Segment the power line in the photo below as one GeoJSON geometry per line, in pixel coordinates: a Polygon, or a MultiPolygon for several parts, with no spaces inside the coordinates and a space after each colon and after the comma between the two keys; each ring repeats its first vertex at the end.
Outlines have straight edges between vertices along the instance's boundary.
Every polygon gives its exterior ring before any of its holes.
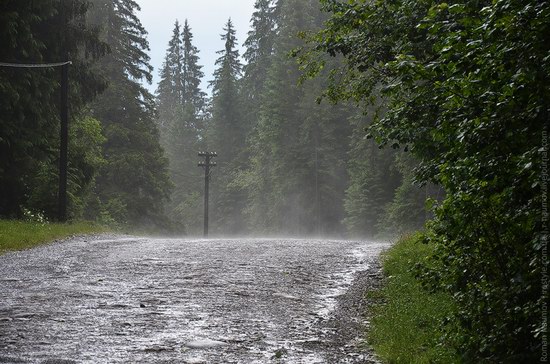
{"type": "Polygon", "coordinates": [[[65,62],[50,63],[38,64],[30,64],[10,63],[0,62],[0,67],[19,68],[47,68],[58,67],[72,64],[71,60],[65,62]]]}

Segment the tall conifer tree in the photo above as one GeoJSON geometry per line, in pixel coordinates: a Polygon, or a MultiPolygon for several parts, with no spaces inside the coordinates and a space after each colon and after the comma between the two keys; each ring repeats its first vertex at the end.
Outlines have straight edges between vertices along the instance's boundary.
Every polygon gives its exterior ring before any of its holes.
{"type": "Polygon", "coordinates": [[[202,67],[199,63],[198,49],[193,44],[193,34],[186,18],[184,25],[182,36],[183,50],[183,96],[183,104],[193,108],[193,112],[196,118],[200,118],[204,117],[206,102],[206,93],[202,91],[200,86],[204,75],[202,71],[202,67]]]}
{"type": "Polygon", "coordinates": [[[163,204],[168,195],[170,187],[167,171],[167,163],[160,146],[158,130],[154,122],[154,101],[152,95],[141,85],[140,81],[150,82],[152,68],[149,64],[147,34],[136,14],[140,9],[134,0],[94,0],[95,7],[92,16],[93,20],[102,27],[104,40],[109,44],[112,52],[101,60],[99,67],[110,83],[106,91],[93,106],[94,115],[101,121],[107,141],[104,147],[106,163],[97,180],[97,190],[101,203],[102,215],[123,224],[142,225],[157,225],[163,222],[162,214],[163,204]]]}
{"type": "Polygon", "coordinates": [[[217,53],[221,55],[216,62],[217,68],[214,74],[214,79],[211,83],[213,96],[212,103],[212,119],[209,126],[208,137],[208,149],[218,152],[218,167],[214,173],[213,184],[213,220],[218,228],[228,233],[242,233],[244,229],[242,214],[245,197],[244,192],[236,187],[234,183],[242,166],[245,162],[242,155],[245,143],[245,129],[243,123],[243,117],[239,83],[242,70],[233,24],[230,18],[224,28],[222,39],[225,44],[225,48],[217,53]]]}
{"type": "Polygon", "coordinates": [[[160,123],[161,131],[169,131],[162,128],[169,129],[170,125],[175,113],[177,106],[181,104],[183,92],[183,84],[182,80],[183,66],[183,56],[180,24],[177,20],[174,27],[173,35],[169,43],[164,62],[160,72],[160,80],[157,89],[157,105],[160,115],[159,119],[160,123]]]}
{"type": "Polygon", "coordinates": [[[289,205],[291,200],[296,202],[297,185],[293,182],[296,177],[296,170],[303,161],[295,158],[296,154],[290,149],[297,144],[297,129],[299,121],[294,118],[304,91],[297,86],[299,71],[295,62],[288,57],[288,53],[298,45],[297,32],[303,29],[310,13],[303,10],[303,2],[285,1],[282,6],[279,32],[274,44],[274,54],[269,68],[264,100],[261,106],[261,111],[256,129],[250,142],[253,151],[251,159],[247,188],[249,192],[249,202],[247,208],[247,214],[250,225],[263,232],[278,232],[283,230],[287,222],[292,225],[291,230],[299,230],[300,219],[292,207],[299,208],[298,204],[289,205]],[[290,220],[285,222],[285,216],[290,220]]]}
{"type": "Polygon", "coordinates": [[[348,165],[350,176],[349,186],[346,191],[345,203],[346,217],[344,221],[349,232],[352,236],[365,237],[373,237],[379,233],[379,223],[384,214],[385,207],[392,201],[396,189],[400,183],[401,177],[395,165],[396,152],[392,148],[379,149],[374,140],[365,138],[365,129],[369,123],[370,119],[359,112],[349,119],[354,129],[351,140],[350,159],[348,165]]]}
{"type": "Polygon", "coordinates": [[[186,19],[182,32],[177,20],[174,29],[173,37],[170,41],[163,67],[160,73],[161,79],[157,91],[157,100],[159,115],[159,124],[161,128],[163,144],[168,156],[170,165],[170,175],[175,187],[168,206],[170,215],[176,220],[177,225],[184,228],[190,233],[197,233],[200,226],[201,193],[200,172],[196,166],[196,153],[202,147],[203,141],[206,102],[204,93],[200,88],[201,79],[204,75],[199,64],[198,50],[192,43],[193,35],[186,19]]]}
{"type": "Polygon", "coordinates": [[[247,62],[243,69],[244,73],[243,80],[243,97],[245,97],[247,118],[250,124],[257,122],[262,95],[264,94],[268,71],[270,67],[273,57],[275,37],[277,33],[278,9],[274,0],[257,0],[255,4],[255,11],[252,15],[251,22],[252,27],[244,44],[246,50],[243,56],[247,62]]]}
{"type": "Polygon", "coordinates": [[[289,232],[297,234],[336,233],[341,231],[340,221],[343,216],[342,198],[347,180],[345,168],[347,154],[349,130],[344,107],[316,103],[316,99],[323,89],[319,81],[299,85],[300,73],[296,60],[289,57],[289,52],[303,44],[298,33],[318,28],[322,19],[317,1],[289,1],[281,2],[278,17],[278,26],[263,97],[261,102],[259,120],[249,140],[252,151],[250,162],[251,167],[244,176],[243,180],[249,194],[247,214],[250,225],[270,233],[289,232]]]}

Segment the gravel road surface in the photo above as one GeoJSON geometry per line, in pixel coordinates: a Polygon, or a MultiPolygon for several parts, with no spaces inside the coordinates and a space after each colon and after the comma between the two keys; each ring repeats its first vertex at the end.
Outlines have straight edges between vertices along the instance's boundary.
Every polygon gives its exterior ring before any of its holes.
{"type": "Polygon", "coordinates": [[[0,363],[243,363],[377,363],[362,343],[363,328],[367,323],[362,315],[365,303],[361,298],[364,289],[378,281],[379,270],[376,257],[388,244],[375,242],[292,239],[223,239],[201,240],[134,238],[130,237],[81,237],[25,251],[0,255],[0,363]]]}

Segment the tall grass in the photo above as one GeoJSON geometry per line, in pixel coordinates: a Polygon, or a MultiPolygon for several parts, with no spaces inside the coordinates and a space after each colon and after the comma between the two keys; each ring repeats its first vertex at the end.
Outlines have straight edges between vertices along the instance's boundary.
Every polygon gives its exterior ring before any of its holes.
{"type": "Polygon", "coordinates": [[[0,254],[10,251],[31,248],[37,245],[47,243],[57,239],[65,238],[74,235],[86,234],[102,232],[106,229],[94,223],[86,222],[79,222],[63,224],[59,223],[48,223],[32,222],[13,220],[0,220],[0,254]]]}
{"type": "Polygon", "coordinates": [[[416,263],[426,260],[433,248],[420,242],[417,235],[404,237],[383,255],[382,260],[386,282],[383,288],[377,291],[369,292],[367,297],[377,302],[372,309],[373,317],[368,335],[370,344],[383,362],[392,364],[407,363],[460,363],[459,357],[452,348],[442,344],[440,339],[445,332],[441,321],[455,309],[451,295],[443,293],[430,293],[425,290],[415,276],[413,269],[416,263]]]}

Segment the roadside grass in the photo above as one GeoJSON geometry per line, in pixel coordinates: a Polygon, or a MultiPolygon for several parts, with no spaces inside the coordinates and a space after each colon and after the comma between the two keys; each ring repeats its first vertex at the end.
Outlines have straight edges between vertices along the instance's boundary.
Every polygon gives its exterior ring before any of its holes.
{"type": "Polygon", "coordinates": [[[95,233],[108,231],[106,228],[94,223],[88,222],[77,222],[64,224],[60,223],[49,223],[31,222],[15,220],[0,220],[0,255],[9,251],[28,249],[38,245],[47,243],[57,239],[67,238],[69,236],[95,233]]]}
{"type": "Polygon", "coordinates": [[[367,299],[373,303],[371,327],[368,333],[369,343],[384,363],[397,364],[404,363],[443,363],[447,364],[460,362],[460,358],[452,348],[441,343],[440,339],[445,332],[441,321],[455,309],[451,295],[443,293],[430,293],[426,291],[415,277],[412,270],[415,264],[425,260],[430,254],[433,248],[420,242],[417,235],[412,235],[403,238],[399,241],[382,256],[383,269],[386,280],[381,290],[367,292],[367,299]]]}

